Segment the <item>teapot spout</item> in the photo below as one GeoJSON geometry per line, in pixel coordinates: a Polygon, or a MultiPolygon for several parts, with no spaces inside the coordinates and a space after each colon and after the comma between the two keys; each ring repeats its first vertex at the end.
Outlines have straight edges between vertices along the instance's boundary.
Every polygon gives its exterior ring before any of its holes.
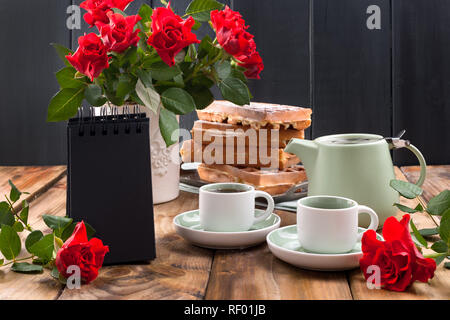
{"type": "Polygon", "coordinates": [[[312,179],[312,172],[314,171],[315,163],[316,157],[317,159],[318,147],[314,141],[294,138],[293,137],[286,147],[284,151],[290,153],[294,154],[300,159],[304,166],[309,179],[312,179]]]}

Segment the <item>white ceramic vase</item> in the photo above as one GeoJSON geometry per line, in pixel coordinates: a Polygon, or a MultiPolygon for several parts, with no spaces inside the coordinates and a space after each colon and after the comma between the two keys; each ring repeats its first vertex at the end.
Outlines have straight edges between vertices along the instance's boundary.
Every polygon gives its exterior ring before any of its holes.
{"type": "Polygon", "coordinates": [[[180,168],[179,151],[179,143],[173,144],[168,149],[161,135],[159,125],[159,114],[160,106],[158,109],[158,114],[155,114],[147,108],[142,106],[141,111],[145,111],[150,120],[150,128],[151,158],[152,179],[153,203],[156,204],[167,202],[176,199],[179,195],[180,168]]]}

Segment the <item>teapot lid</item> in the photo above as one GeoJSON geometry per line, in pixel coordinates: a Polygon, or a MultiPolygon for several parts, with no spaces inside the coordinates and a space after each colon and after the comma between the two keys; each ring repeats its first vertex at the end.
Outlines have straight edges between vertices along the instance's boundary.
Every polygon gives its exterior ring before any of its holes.
{"type": "Polygon", "coordinates": [[[384,137],[380,136],[381,135],[369,134],[356,133],[354,134],[340,134],[324,136],[316,139],[316,142],[328,145],[344,146],[349,145],[363,145],[376,142],[385,141],[384,137]]]}

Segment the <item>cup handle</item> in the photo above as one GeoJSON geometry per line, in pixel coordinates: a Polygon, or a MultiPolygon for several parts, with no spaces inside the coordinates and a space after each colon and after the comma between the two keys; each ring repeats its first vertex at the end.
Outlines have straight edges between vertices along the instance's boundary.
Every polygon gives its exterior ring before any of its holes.
{"type": "MultiPolygon", "coordinates": [[[[379,223],[379,219],[375,211],[372,209],[368,207],[363,205],[359,205],[358,208],[358,215],[364,213],[366,213],[370,215],[371,220],[368,230],[371,230],[369,229],[376,231],[378,227],[379,223]]],[[[358,236],[358,241],[360,241],[362,237],[363,233],[360,233],[358,236]]]]}
{"type": "Polygon", "coordinates": [[[255,193],[255,198],[260,197],[262,197],[266,199],[268,203],[267,208],[264,214],[258,217],[255,217],[254,219],[254,223],[256,223],[264,220],[273,212],[274,208],[274,201],[270,194],[267,193],[267,192],[256,190],[255,193]]]}

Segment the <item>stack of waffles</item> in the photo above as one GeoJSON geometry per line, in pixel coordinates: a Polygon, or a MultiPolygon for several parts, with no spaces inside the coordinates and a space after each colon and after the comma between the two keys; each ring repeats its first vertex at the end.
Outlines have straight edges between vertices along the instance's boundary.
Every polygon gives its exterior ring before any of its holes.
{"type": "Polygon", "coordinates": [[[244,106],[239,106],[227,101],[215,101],[205,109],[197,111],[199,120],[195,122],[192,131],[192,139],[184,142],[180,152],[183,162],[201,162],[198,168],[198,172],[201,179],[207,182],[238,182],[253,185],[256,189],[265,191],[273,195],[282,194],[295,185],[306,180],[305,170],[297,164],[301,161],[294,155],[283,151],[290,139],[294,138],[303,139],[305,129],[311,125],[311,109],[291,106],[262,103],[254,103],[244,106]]]}

